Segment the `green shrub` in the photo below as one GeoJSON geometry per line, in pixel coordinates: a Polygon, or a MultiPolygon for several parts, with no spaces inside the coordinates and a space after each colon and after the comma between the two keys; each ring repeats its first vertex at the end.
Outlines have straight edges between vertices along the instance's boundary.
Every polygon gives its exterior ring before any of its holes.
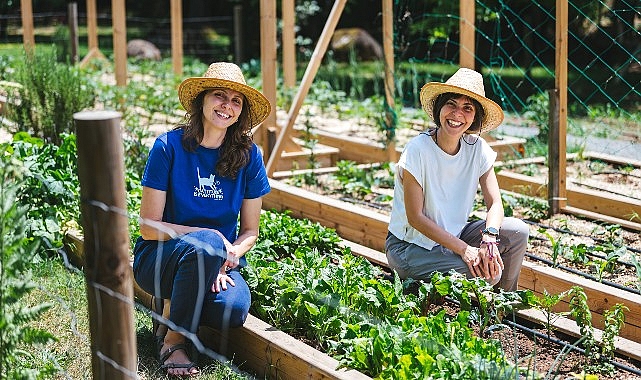
{"type": "Polygon", "coordinates": [[[9,104],[7,108],[8,118],[16,123],[14,128],[11,132],[25,131],[50,143],[60,144],[62,133],[72,133],[74,129],[73,114],[94,105],[94,90],[89,86],[86,78],[78,68],[57,62],[55,50],[48,52],[41,52],[37,51],[31,54],[24,54],[24,59],[17,63],[15,75],[11,80],[21,85],[17,92],[17,98],[9,99],[9,104]]]}

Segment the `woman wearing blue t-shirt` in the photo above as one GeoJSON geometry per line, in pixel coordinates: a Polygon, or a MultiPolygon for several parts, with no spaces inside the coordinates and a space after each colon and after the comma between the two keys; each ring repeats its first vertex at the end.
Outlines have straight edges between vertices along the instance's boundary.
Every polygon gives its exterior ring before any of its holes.
{"type": "Polygon", "coordinates": [[[247,316],[250,304],[250,291],[238,269],[246,265],[245,255],[254,245],[258,235],[262,198],[270,189],[261,153],[251,139],[251,129],[265,120],[271,109],[269,102],[260,92],[247,85],[239,67],[232,63],[218,62],[210,65],[204,76],[184,79],[178,90],[179,100],[187,112],[187,123],[157,137],[152,147],[142,179],[143,190],[140,213],[141,221],[140,229],[141,235],[134,248],[134,277],[140,287],[157,298],[171,300],[167,326],[156,323],[154,328],[162,367],[170,375],[195,375],[200,371],[190,358],[186,344],[186,335],[197,333],[198,327],[204,325],[219,329],[242,326],[247,316]]]}
{"type": "Polygon", "coordinates": [[[437,126],[413,138],[406,146],[396,167],[395,188],[386,247],[386,254],[390,265],[400,277],[426,280],[435,272],[446,273],[453,270],[471,277],[482,277],[506,290],[516,290],[519,276],[528,241],[529,229],[521,219],[505,217],[498,183],[493,166],[497,155],[480,135],[499,126],[504,116],[500,106],[486,97],[481,74],[473,70],[462,68],[444,83],[431,82],[422,87],[420,99],[423,108],[437,126]],[[485,220],[468,221],[479,185],[487,208],[485,220]]]}

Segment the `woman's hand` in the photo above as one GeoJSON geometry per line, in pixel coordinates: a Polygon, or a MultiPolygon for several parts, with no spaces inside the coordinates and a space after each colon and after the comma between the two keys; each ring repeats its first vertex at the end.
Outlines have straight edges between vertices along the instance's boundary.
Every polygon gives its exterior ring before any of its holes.
{"type": "Polygon", "coordinates": [[[219,291],[227,290],[227,286],[228,282],[231,286],[235,286],[235,282],[233,280],[229,275],[228,270],[229,270],[227,266],[223,265],[219,271],[212,287],[212,291],[216,293],[221,292],[219,291]]]}
{"type": "Polygon", "coordinates": [[[484,276],[479,265],[481,262],[480,254],[479,253],[479,249],[468,245],[462,256],[463,261],[468,267],[470,271],[474,276],[479,277],[484,276]]]}
{"type": "Polygon", "coordinates": [[[480,266],[484,277],[489,280],[491,280],[499,276],[504,267],[504,265],[498,249],[498,242],[494,241],[482,241],[479,250],[479,255],[481,258],[481,262],[480,266]]]}

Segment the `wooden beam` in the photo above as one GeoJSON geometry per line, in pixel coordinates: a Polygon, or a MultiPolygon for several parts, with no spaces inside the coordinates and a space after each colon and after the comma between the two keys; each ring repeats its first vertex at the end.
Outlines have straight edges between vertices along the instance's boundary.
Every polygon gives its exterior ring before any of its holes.
{"type": "Polygon", "coordinates": [[[94,49],[98,49],[98,38],[97,21],[97,17],[96,0],[86,0],[87,16],[87,25],[88,43],[88,47],[89,51],[94,49]]]}
{"type": "Polygon", "coordinates": [[[117,86],[125,87],[127,83],[127,50],[126,21],[125,0],[112,0],[112,14],[113,36],[114,59],[115,63],[115,77],[117,86]]]}
{"type": "Polygon", "coordinates": [[[260,33],[262,92],[270,103],[272,107],[272,111],[258,129],[254,128],[258,133],[254,135],[256,142],[262,146],[265,160],[272,155],[269,140],[269,130],[277,128],[277,114],[276,116],[277,97],[276,93],[277,89],[277,79],[276,75],[277,67],[277,25],[276,2],[271,0],[260,0],[260,33]]]}
{"type": "Polygon", "coordinates": [[[460,16],[459,23],[460,38],[459,55],[459,63],[460,67],[468,68],[474,70],[475,68],[475,0],[459,0],[459,12],[460,16]]]}
{"type": "MultiPolygon", "coordinates": [[[[384,62],[384,77],[386,105],[387,109],[385,113],[386,117],[386,124],[388,128],[395,130],[397,127],[396,117],[394,117],[395,109],[395,86],[394,75],[395,69],[394,62],[393,27],[394,23],[393,8],[393,4],[392,0],[383,0],[382,4],[383,22],[383,40],[384,62]]],[[[388,157],[386,161],[396,161],[397,159],[395,138],[388,138],[386,149],[388,157]]]]}
{"type": "Polygon", "coordinates": [[[171,0],[170,6],[171,20],[171,39],[172,61],[173,72],[177,76],[182,76],[183,72],[183,37],[182,2],[181,0],[171,0]]]}
{"type": "Polygon", "coordinates": [[[346,0],[336,0],[333,6],[319,40],[311,57],[300,86],[299,90],[296,95],[290,108],[286,125],[280,131],[276,142],[270,154],[266,167],[268,176],[271,176],[276,169],[276,163],[280,158],[283,148],[283,141],[292,130],[298,113],[307,94],[323,58],[341,14],[345,6],[346,0]]]}
{"type": "Polygon", "coordinates": [[[32,54],[35,48],[35,39],[34,32],[33,15],[32,0],[20,0],[21,10],[21,17],[22,25],[23,43],[24,49],[27,54],[32,54]]]}
{"type": "Polygon", "coordinates": [[[282,37],[281,42],[282,46],[283,74],[283,82],[286,88],[294,88],[297,80],[296,75],[297,62],[296,57],[295,11],[295,0],[283,0],[281,5],[282,13],[282,37]]]}
{"type": "Polygon", "coordinates": [[[569,199],[567,188],[566,176],[567,124],[567,92],[568,80],[567,76],[568,58],[568,0],[556,0],[555,53],[555,89],[549,93],[552,120],[550,126],[549,155],[549,195],[550,211],[555,212],[568,205],[569,199]]]}

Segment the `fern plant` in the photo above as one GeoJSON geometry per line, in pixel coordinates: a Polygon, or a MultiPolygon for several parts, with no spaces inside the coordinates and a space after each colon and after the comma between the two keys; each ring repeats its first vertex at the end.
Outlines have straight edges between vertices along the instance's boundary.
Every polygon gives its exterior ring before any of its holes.
{"type": "MultiPolygon", "coordinates": [[[[45,303],[31,307],[25,306],[20,300],[38,285],[32,279],[29,266],[35,255],[38,248],[38,241],[27,238],[27,207],[17,202],[18,191],[22,175],[20,162],[4,162],[0,168],[0,379],[38,379],[53,375],[56,370],[52,363],[44,368],[31,368],[35,361],[32,353],[38,350],[26,350],[30,346],[47,343],[55,339],[50,333],[30,326],[29,323],[36,320],[53,305],[45,303]]],[[[7,161],[5,153],[0,151],[3,161],[7,161]]]]}

